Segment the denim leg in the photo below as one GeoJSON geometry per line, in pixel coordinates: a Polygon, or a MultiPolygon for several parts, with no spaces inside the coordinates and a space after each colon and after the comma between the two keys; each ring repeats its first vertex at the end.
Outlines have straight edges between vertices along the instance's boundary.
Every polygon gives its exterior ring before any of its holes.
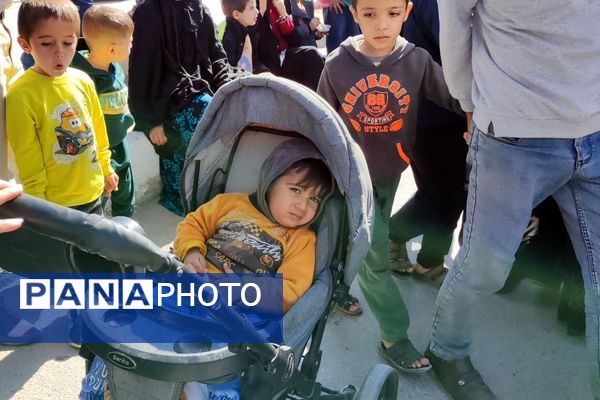
{"type": "Polygon", "coordinates": [[[458,359],[468,355],[471,342],[472,308],[479,302],[482,295],[494,293],[502,287],[514,261],[514,256],[528,222],[532,208],[567,182],[572,175],[574,154],[568,140],[556,139],[526,139],[492,138],[475,128],[468,156],[472,165],[470,177],[463,244],[438,294],[430,347],[435,354],[446,360],[458,359]]]}
{"type": "Polygon", "coordinates": [[[600,306],[600,131],[584,138],[575,140],[574,144],[578,157],[573,178],[553,195],[559,206],[579,262],[581,266],[585,289],[586,333],[586,340],[592,363],[591,375],[592,391],[596,398],[600,398],[600,367],[599,328],[600,306]]]}

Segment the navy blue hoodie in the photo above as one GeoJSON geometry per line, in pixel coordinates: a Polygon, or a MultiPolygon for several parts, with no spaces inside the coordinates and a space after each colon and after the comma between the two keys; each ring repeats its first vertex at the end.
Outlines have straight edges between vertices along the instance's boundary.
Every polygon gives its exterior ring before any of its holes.
{"type": "Polygon", "coordinates": [[[318,93],[327,100],[341,116],[353,137],[360,146],[365,156],[373,183],[385,183],[396,182],[402,172],[410,163],[410,153],[416,132],[417,114],[422,99],[429,99],[442,106],[461,114],[460,104],[451,96],[445,83],[441,68],[424,49],[417,48],[402,37],[398,37],[395,49],[377,66],[366,56],[358,50],[358,45],[362,38],[362,34],[345,40],[328,58],[318,86],[318,93]]]}

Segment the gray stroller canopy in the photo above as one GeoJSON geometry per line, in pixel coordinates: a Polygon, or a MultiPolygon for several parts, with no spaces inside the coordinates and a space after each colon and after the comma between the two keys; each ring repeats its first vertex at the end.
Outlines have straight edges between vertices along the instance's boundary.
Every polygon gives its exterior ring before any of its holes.
{"type": "Polygon", "coordinates": [[[268,76],[245,76],[222,87],[214,96],[197,127],[189,145],[182,174],[180,191],[185,205],[191,204],[195,198],[207,199],[205,194],[194,193],[194,187],[199,192],[205,190],[206,181],[201,185],[202,178],[223,167],[223,159],[227,158],[235,148],[239,136],[250,126],[253,131],[261,129],[295,132],[311,140],[323,155],[347,204],[349,225],[349,247],[346,254],[344,280],[350,286],[370,246],[372,225],[372,188],[367,166],[362,152],[350,135],[340,117],[323,99],[308,89],[289,80],[268,76]],[[197,159],[202,159],[202,171],[199,179],[196,163],[197,159]]]}

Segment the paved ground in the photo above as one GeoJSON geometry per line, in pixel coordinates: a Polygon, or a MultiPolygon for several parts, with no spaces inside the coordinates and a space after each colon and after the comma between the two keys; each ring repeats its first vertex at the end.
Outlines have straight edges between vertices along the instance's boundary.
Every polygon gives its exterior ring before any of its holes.
{"type": "MultiPolygon", "coordinates": [[[[478,320],[474,329],[475,341],[473,359],[500,399],[591,399],[587,377],[584,342],[582,338],[572,338],[566,335],[565,327],[556,320],[555,313],[557,301],[555,292],[542,289],[532,282],[526,280],[509,296],[496,295],[484,300],[476,312],[478,320]]],[[[20,348],[0,347],[0,399],[52,400],[77,398],[80,380],[83,376],[83,362],[68,345],[34,345],[20,348]]],[[[351,383],[358,386],[370,368],[381,361],[375,351],[378,340],[378,331],[372,315],[368,310],[360,317],[348,317],[334,310],[330,317],[323,343],[323,361],[319,377],[321,382],[333,388],[339,388],[351,383]]],[[[397,281],[412,314],[410,336],[418,349],[425,349],[428,339],[436,290],[427,284],[409,281],[397,281]]],[[[142,205],[136,212],[135,219],[139,221],[153,240],[162,247],[172,241],[179,218],[152,202],[142,205]]],[[[398,399],[447,399],[431,375],[401,377],[398,399]]],[[[396,206],[400,206],[414,192],[414,183],[409,172],[402,183],[398,193],[396,206]]],[[[420,247],[416,240],[411,246],[413,253],[420,247]]],[[[353,292],[360,297],[360,292],[354,284],[353,292]]]]}
{"type": "MultiPolygon", "coordinates": [[[[495,295],[484,300],[476,311],[477,321],[474,328],[475,343],[472,358],[500,399],[591,399],[583,338],[572,338],[566,335],[565,327],[556,320],[557,293],[542,288],[527,280],[508,296],[495,295]]],[[[83,363],[74,350],[66,345],[34,345],[20,348],[0,347],[0,399],[49,400],[76,399],[83,375],[83,363]]],[[[370,368],[381,361],[375,351],[379,339],[376,323],[367,309],[362,316],[352,318],[334,311],[330,317],[323,344],[323,361],[319,376],[321,382],[333,388],[339,388],[350,383],[358,386],[370,368]]],[[[424,350],[428,341],[436,290],[424,283],[409,281],[397,281],[410,310],[412,319],[409,334],[418,349],[424,350]]],[[[141,205],[135,216],[156,244],[165,245],[173,239],[178,218],[152,202],[141,205]]],[[[418,376],[401,376],[398,399],[447,399],[431,375],[418,376]]],[[[403,179],[397,198],[397,207],[404,203],[415,189],[409,172],[403,179]]],[[[207,0],[216,18],[219,19],[218,0],[207,0]]],[[[15,6],[8,11],[9,25],[14,26],[15,6]]],[[[127,9],[132,1],[112,3],[127,9]]],[[[410,245],[414,255],[420,244],[416,241],[410,245]]],[[[360,297],[360,291],[354,286],[352,292],[360,297]]]]}

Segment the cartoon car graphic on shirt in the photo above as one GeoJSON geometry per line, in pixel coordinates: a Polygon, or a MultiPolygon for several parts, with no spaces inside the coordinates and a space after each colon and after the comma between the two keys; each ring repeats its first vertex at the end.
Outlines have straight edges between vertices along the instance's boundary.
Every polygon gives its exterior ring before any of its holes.
{"type": "Polygon", "coordinates": [[[61,125],[55,128],[55,132],[57,136],[58,142],[60,147],[63,152],[69,155],[76,155],[93,145],[93,134],[89,126],[82,121],[76,111],[71,108],[66,108],[60,115],[61,121],[61,125]]]}

